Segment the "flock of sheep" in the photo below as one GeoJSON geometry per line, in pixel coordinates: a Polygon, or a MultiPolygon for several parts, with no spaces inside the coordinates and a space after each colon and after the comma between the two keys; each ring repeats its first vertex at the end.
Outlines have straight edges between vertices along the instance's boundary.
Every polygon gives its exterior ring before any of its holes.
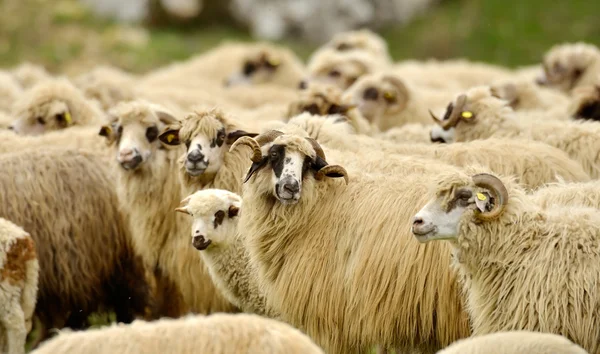
{"type": "Polygon", "coordinates": [[[27,333],[37,327],[36,353],[366,353],[373,349],[403,353],[600,353],[600,117],[600,49],[587,43],[562,44],[548,50],[539,66],[511,69],[464,60],[392,62],[385,42],[369,30],[338,33],[304,64],[290,50],[266,43],[225,43],[205,54],[138,76],[104,65],[76,77],[55,76],[28,62],[0,73],[0,318],[2,353],[23,354],[27,333]],[[118,324],[88,330],[90,314],[114,312],[118,324]]]}

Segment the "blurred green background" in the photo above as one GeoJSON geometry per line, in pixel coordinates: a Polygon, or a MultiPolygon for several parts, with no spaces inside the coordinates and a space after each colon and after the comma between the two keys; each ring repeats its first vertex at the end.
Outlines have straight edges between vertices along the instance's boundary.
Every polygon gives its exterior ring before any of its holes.
{"type": "MultiPolygon", "coordinates": [[[[0,67],[7,67],[26,61],[42,64],[53,72],[77,73],[97,64],[112,64],[133,72],[144,72],[175,60],[182,60],[212,48],[224,40],[252,40],[247,32],[227,21],[222,21],[214,14],[209,14],[211,20],[180,25],[154,18],[152,26],[118,24],[95,18],[76,0],[0,0],[0,67]]],[[[600,0],[443,0],[439,4],[403,28],[384,28],[380,32],[388,42],[393,57],[397,60],[412,58],[420,59],[433,57],[442,59],[460,57],[500,64],[512,67],[537,63],[545,51],[555,43],[567,41],[585,41],[600,45],[600,0]]],[[[315,48],[314,44],[290,40],[283,42],[304,58],[315,48]]]]}

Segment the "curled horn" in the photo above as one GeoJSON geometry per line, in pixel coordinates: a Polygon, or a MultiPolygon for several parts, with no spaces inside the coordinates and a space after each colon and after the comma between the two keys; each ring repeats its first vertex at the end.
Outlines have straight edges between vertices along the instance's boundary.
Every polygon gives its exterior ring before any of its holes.
{"type": "Polygon", "coordinates": [[[316,172],[315,177],[315,179],[320,180],[321,180],[326,176],[328,176],[343,177],[346,184],[348,184],[349,180],[347,171],[341,166],[337,165],[327,165],[316,172]]]}
{"type": "Polygon", "coordinates": [[[479,219],[486,221],[497,219],[503,212],[508,201],[508,191],[502,182],[496,177],[490,174],[484,173],[477,174],[472,177],[473,181],[477,187],[485,188],[493,194],[495,201],[495,206],[490,212],[481,212],[476,214],[479,219]]]}
{"type": "Polygon", "coordinates": [[[442,123],[442,120],[440,119],[436,116],[435,115],[431,110],[430,108],[429,111],[428,109],[430,115],[436,124],[440,125],[441,127],[442,123]]]}
{"type": "Polygon", "coordinates": [[[326,161],[326,157],[323,150],[316,140],[312,138],[308,137],[305,138],[305,139],[310,142],[315,151],[317,155],[325,161],[326,161]]]}
{"type": "Polygon", "coordinates": [[[271,130],[253,138],[246,136],[240,138],[234,142],[231,146],[229,150],[230,152],[234,150],[238,145],[245,145],[250,146],[253,152],[251,159],[254,162],[260,162],[262,159],[262,155],[261,146],[262,146],[274,140],[279,136],[284,134],[282,132],[275,130],[271,130]]]}
{"type": "Polygon", "coordinates": [[[261,134],[255,138],[259,145],[262,146],[266,145],[267,143],[271,142],[277,138],[278,137],[284,134],[283,132],[276,130],[271,130],[261,134]]]}
{"type": "Polygon", "coordinates": [[[458,122],[460,118],[460,115],[463,110],[467,100],[467,96],[465,94],[461,94],[457,99],[456,104],[447,120],[443,120],[439,123],[441,127],[445,130],[447,130],[455,126],[458,122]]]}

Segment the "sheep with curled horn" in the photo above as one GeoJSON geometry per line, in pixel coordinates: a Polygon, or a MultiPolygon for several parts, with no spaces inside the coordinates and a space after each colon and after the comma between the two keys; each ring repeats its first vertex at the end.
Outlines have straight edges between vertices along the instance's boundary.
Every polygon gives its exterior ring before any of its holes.
{"type": "Polygon", "coordinates": [[[419,243],[431,244],[442,243],[452,246],[455,262],[455,267],[463,286],[474,335],[482,335],[501,331],[524,330],[553,333],[567,337],[591,353],[600,353],[600,332],[596,331],[600,323],[600,296],[595,289],[600,280],[600,214],[596,208],[560,207],[542,209],[531,196],[511,180],[482,172],[479,167],[466,172],[441,174],[436,181],[431,198],[413,218],[412,232],[419,243]]]}
{"type": "Polygon", "coordinates": [[[429,179],[440,173],[395,175],[368,173],[351,167],[351,177],[343,166],[328,163],[324,150],[317,142],[300,135],[271,131],[253,138],[241,137],[230,149],[245,145],[252,147],[251,159],[253,163],[247,174],[243,191],[244,210],[237,226],[246,236],[251,263],[258,271],[258,279],[269,306],[280,313],[283,320],[304,331],[329,353],[364,352],[376,344],[388,349],[417,349],[429,354],[470,334],[466,313],[462,309],[457,280],[449,268],[450,252],[446,245],[422,246],[414,242],[410,233],[410,219],[425,200],[429,179]]]}
{"type": "Polygon", "coordinates": [[[542,142],[566,152],[570,158],[578,162],[590,177],[595,178],[600,177],[600,126],[596,122],[578,121],[557,121],[553,120],[543,121],[520,119],[506,101],[494,97],[489,87],[484,86],[473,88],[457,97],[454,101],[450,103],[443,119],[439,119],[432,114],[433,119],[439,125],[433,127],[431,131],[432,140],[445,143],[472,141],[473,140],[495,138],[522,139],[542,142]]]}

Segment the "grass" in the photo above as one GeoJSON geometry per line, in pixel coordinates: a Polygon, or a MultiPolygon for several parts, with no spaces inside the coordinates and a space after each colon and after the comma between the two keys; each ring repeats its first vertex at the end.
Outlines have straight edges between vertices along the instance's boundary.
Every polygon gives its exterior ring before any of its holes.
{"type": "MultiPolygon", "coordinates": [[[[182,60],[212,48],[224,40],[252,40],[241,28],[219,24],[215,21],[205,25],[176,27],[172,25],[157,27],[130,26],[117,24],[92,17],[76,0],[1,0],[0,5],[0,67],[11,66],[23,61],[30,61],[44,65],[52,71],[79,72],[99,63],[112,64],[134,72],[144,72],[176,60],[182,60]]],[[[510,66],[526,65],[538,62],[543,52],[555,43],[581,40],[600,45],[600,23],[593,17],[600,12],[600,1],[535,0],[521,1],[491,0],[443,0],[440,4],[404,28],[385,28],[380,31],[388,42],[394,59],[415,58],[420,59],[432,57],[441,58],[462,57],[510,66]]],[[[304,59],[316,46],[295,41],[286,41],[282,43],[291,47],[304,59]]]]}

